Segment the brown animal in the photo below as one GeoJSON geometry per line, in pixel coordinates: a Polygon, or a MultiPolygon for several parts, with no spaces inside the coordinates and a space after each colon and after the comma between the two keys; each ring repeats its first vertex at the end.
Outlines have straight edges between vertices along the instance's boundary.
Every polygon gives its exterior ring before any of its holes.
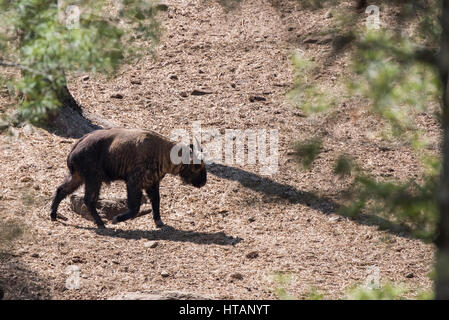
{"type": "Polygon", "coordinates": [[[153,219],[158,227],[164,226],[160,216],[160,203],[159,184],[166,174],[179,175],[184,182],[199,188],[205,185],[207,178],[205,163],[195,158],[194,147],[190,144],[190,152],[187,146],[183,146],[183,150],[187,152],[187,159],[178,164],[173,163],[170,156],[176,144],[155,132],[136,129],[130,129],[112,128],[114,129],[97,130],[82,137],[74,146],[67,159],[67,165],[70,172],[64,181],[57,189],[51,207],[51,218],[54,222],[57,218],[57,210],[60,202],[84,183],[85,187],[84,202],[98,227],[104,229],[104,224],[96,210],[96,204],[98,200],[102,182],[109,183],[116,180],[126,181],[128,204],[128,210],[114,217],[113,223],[121,222],[135,217],[141,208],[142,190],[145,190],[151,202],[153,210],[153,219]]]}

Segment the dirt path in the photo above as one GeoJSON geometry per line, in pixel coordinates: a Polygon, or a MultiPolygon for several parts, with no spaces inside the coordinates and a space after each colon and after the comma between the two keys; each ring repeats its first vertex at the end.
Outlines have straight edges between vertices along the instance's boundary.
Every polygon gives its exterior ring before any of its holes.
{"type": "MultiPolygon", "coordinates": [[[[156,60],[147,57],[137,64],[123,68],[118,78],[107,81],[101,78],[73,79],[70,89],[88,113],[107,119],[116,126],[149,128],[167,135],[175,128],[191,129],[192,121],[200,121],[203,127],[246,129],[253,128],[279,129],[279,171],[271,177],[261,178],[258,166],[212,167],[205,188],[195,189],[182,185],[178,179],[167,177],[162,184],[161,213],[168,228],[157,230],[148,215],[120,225],[108,226],[111,231],[99,235],[93,225],[72,212],[66,199],[61,205],[60,213],[69,219],[65,222],[52,223],[49,218],[49,205],[52,194],[66,174],[65,160],[73,141],[35,128],[16,129],[16,138],[0,134],[0,212],[2,219],[16,218],[27,225],[27,235],[18,241],[12,255],[4,256],[0,270],[9,286],[21,287],[22,291],[8,292],[6,298],[105,299],[123,292],[148,289],[185,291],[225,299],[274,299],[279,284],[273,281],[273,275],[282,272],[292,276],[286,290],[298,299],[304,297],[314,288],[325,294],[325,298],[341,298],[348,287],[365,281],[368,266],[378,266],[382,282],[402,283],[411,290],[429,289],[432,284],[428,276],[432,268],[434,247],[420,241],[337,216],[335,212],[340,193],[350,183],[349,179],[338,180],[332,173],[333,163],[340,152],[350,152],[370,171],[380,177],[405,178],[420,169],[412,151],[400,145],[385,151],[377,134],[381,130],[376,119],[356,99],[345,99],[331,120],[323,116],[303,117],[300,111],[286,102],[285,94],[292,85],[294,76],[288,56],[297,48],[324,65],[320,76],[324,85],[334,88],[335,78],[346,69],[346,54],[329,61],[330,44],[303,44],[301,40],[311,32],[323,31],[330,22],[325,10],[308,11],[297,8],[295,1],[285,1],[280,8],[261,0],[244,1],[239,10],[227,13],[214,1],[167,1],[169,10],[161,14],[165,32],[156,60]],[[310,171],[301,171],[289,155],[292,142],[312,136],[317,133],[325,134],[324,150],[310,171]],[[69,265],[78,265],[81,275],[80,290],[65,290],[66,270],[69,265]],[[211,93],[199,96],[189,94],[195,89],[211,93]],[[112,92],[121,92],[123,99],[110,98],[112,92]],[[249,101],[252,96],[264,97],[265,101],[249,101]],[[148,247],[148,241],[158,241],[155,248],[148,247]]],[[[125,197],[124,184],[116,183],[102,188],[102,198],[125,197]]],[[[437,124],[423,114],[421,121],[433,138],[438,135],[437,124]]]]}

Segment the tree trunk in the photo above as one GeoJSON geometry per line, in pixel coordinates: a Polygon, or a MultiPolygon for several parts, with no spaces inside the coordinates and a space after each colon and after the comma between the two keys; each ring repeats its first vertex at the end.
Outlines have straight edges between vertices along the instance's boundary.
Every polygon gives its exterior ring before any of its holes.
{"type": "Polygon", "coordinates": [[[115,125],[106,120],[94,115],[85,116],[81,107],[73,96],[66,85],[64,85],[57,94],[59,100],[62,106],[52,118],[51,116],[49,129],[53,131],[53,133],[66,137],[73,138],[80,138],[84,135],[95,130],[114,127],[115,125]]]}
{"type": "Polygon", "coordinates": [[[358,10],[362,10],[366,8],[367,6],[367,0],[358,0],[357,3],[357,8],[358,10]]]}
{"type": "MultiPolygon", "coordinates": [[[[58,98],[62,106],[55,116],[51,117],[50,129],[52,129],[54,133],[67,137],[74,138],[79,138],[88,133],[103,127],[93,123],[83,115],[82,109],[70,92],[67,85],[63,86],[58,94],[58,98]]],[[[107,128],[111,126],[106,123],[107,128]]]]}
{"type": "Polygon", "coordinates": [[[441,181],[438,195],[439,215],[438,233],[436,243],[438,249],[436,259],[436,266],[435,299],[440,299],[449,300],[449,90],[448,86],[449,66],[449,1],[443,1],[441,21],[442,26],[441,47],[439,57],[439,65],[438,65],[441,81],[443,85],[442,118],[442,128],[443,132],[442,145],[442,170],[441,181]]]}

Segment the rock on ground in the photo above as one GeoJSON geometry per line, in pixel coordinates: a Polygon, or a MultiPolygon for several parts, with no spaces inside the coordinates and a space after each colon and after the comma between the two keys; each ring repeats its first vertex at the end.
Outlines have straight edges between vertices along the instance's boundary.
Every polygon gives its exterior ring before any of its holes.
{"type": "MultiPolygon", "coordinates": [[[[114,216],[115,216],[127,210],[127,199],[112,199],[114,200],[99,199],[96,207],[101,218],[112,220],[114,216]]],[[[84,202],[83,197],[74,194],[70,196],[70,205],[72,210],[76,213],[80,215],[89,220],[93,220],[84,202]]],[[[137,216],[145,215],[151,212],[151,210],[141,210],[137,216]]],[[[147,203],[147,198],[143,196],[142,200],[142,204],[147,203]]]]}

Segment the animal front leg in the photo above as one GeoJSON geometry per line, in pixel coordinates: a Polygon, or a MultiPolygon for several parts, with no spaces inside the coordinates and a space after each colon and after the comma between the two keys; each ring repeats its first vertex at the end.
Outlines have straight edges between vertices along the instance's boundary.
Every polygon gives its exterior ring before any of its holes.
{"type": "Polygon", "coordinates": [[[132,179],[128,179],[127,184],[128,209],[128,210],[114,217],[112,222],[114,224],[125,221],[132,218],[136,217],[140,209],[142,198],[142,191],[140,186],[136,183],[134,179],[130,178],[132,179]]]}
{"type": "Polygon", "coordinates": [[[159,187],[159,183],[157,183],[157,184],[147,189],[146,190],[147,194],[151,201],[153,212],[153,218],[155,223],[157,227],[161,227],[165,225],[164,224],[161,219],[160,214],[160,198],[159,187]]]}

